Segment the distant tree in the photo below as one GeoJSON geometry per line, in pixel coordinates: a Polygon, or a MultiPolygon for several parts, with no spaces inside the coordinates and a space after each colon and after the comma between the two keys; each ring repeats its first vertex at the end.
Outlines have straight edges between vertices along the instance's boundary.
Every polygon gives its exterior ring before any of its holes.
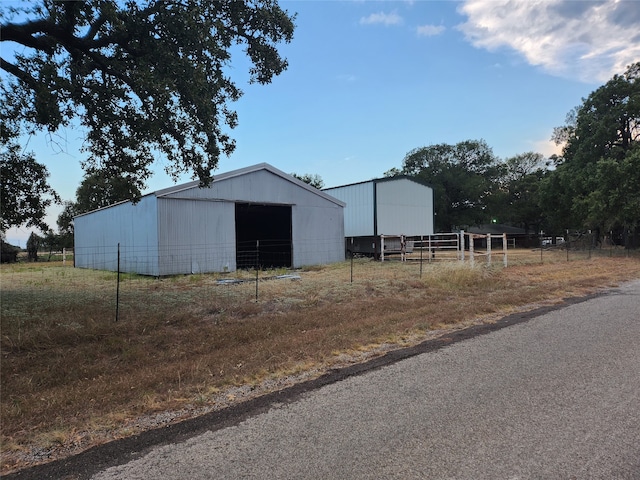
{"type": "Polygon", "coordinates": [[[306,174],[299,175],[295,173],[290,174],[296,178],[318,189],[322,189],[324,186],[324,182],[320,176],[316,174],[310,174],[306,173],[306,174]]]}
{"type": "Polygon", "coordinates": [[[37,227],[46,232],[48,228],[45,222],[46,208],[55,202],[60,202],[59,197],[49,185],[47,179],[49,175],[47,168],[36,161],[33,155],[29,153],[25,154],[20,152],[20,148],[17,144],[11,143],[3,146],[0,152],[0,214],[1,230],[5,231],[10,228],[24,225],[28,227],[37,227]]]}
{"type": "Polygon", "coordinates": [[[604,85],[594,91],[570,114],[566,125],[555,130],[554,139],[563,146],[562,156],[556,161],[557,168],[543,183],[541,188],[543,204],[551,223],[557,225],[563,223],[565,228],[592,229],[602,233],[616,229],[638,233],[640,221],[640,212],[637,208],[640,194],[640,157],[638,153],[640,146],[640,61],[628,67],[624,75],[616,75],[604,85]]]}
{"type": "Polygon", "coordinates": [[[50,261],[54,251],[61,250],[62,248],[60,244],[60,236],[56,234],[53,230],[49,229],[41,239],[40,244],[41,248],[48,251],[48,256],[47,261],[50,261]]]}
{"type": "Polygon", "coordinates": [[[31,261],[37,262],[38,258],[38,251],[42,242],[42,238],[33,232],[32,232],[29,237],[26,244],[28,256],[28,260],[31,261]]]}
{"type": "Polygon", "coordinates": [[[539,190],[541,181],[547,173],[548,164],[543,155],[535,152],[528,152],[506,159],[504,163],[504,174],[500,181],[501,185],[500,193],[494,194],[497,198],[491,206],[490,210],[493,216],[499,218],[500,222],[524,228],[526,232],[538,231],[543,221],[543,216],[540,207],[539,190]]]}
{"type": "Polygon", "coordinates": [[[130,176],[110,176],[106,171],[94,171],[91,173],[86,174],[76,192],[76,200],[73,214],[76,215],[112,205],[121,201],[138,199],[141,193],[136,184],[135,180],[130,176]]]}
{"type": "Polygon", "coordinates": [[[498,180],[502,174],[503,167],[488,145],[482,140],[468,140],[455,145],[441,144],[418,148],[408,152],[404,159],[402,169],[390,169],[384,176],[406,175],[416,177],[431,185],[434,189],[435,203],[435,219],[437,231],[451,231],[455,228],[480,224],[490,221],[490,214],[487,210],[487,205],[492,194],[498,188],[498,180]]]}
{"type": "Polygon", "coordinates": [[[85,166],[104,170],[111,176],[129,176],[140,190],[151,173],[150,166],[159,152],[168,158],[167,172],[175,177],[189,171],[205,185],[209,182],[221,154],[230,154],[236,145],[227,132],[238,124],[237,114],[229,106],[243,94],[230,77],[232,56],[243,47],[251,63],[248,73],[250,83],[268,84],[288,66],[275,47],[278,43],[292,41],[295,16],[280,8],[276,0],[224,1],[195,0],[177,1],[138,0],[134,1],[102,0],[68,1],[38,0],[23,2],[19,7],[0,9],[1,41],[19,44],[12,57],[3,56],[0,67],[9,77],[0,87],[0,120],[6,128],[0,139],[5,143],[10,136],[42,130],[53,132],[77,119],[86,130],[85,147],[91,155],[85,166]]]}
{"type": "Polygon", "coordinates": [[[62,235],[69,234],[73,235],[73,220],[76,214],[76,203],[72,201],[64,201],[63,204],[64,207],[62,212],[59,215],[57,219],[58,232],[62,235]]]}

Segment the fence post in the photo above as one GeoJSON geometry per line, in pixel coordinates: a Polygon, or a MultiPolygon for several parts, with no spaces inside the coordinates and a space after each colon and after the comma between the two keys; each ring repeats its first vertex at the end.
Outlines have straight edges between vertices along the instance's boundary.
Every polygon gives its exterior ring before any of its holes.
{"type": "Polygon", "coordinates": [[[259,273],[259,240],[256,240],[256,271],[255,292],[255,300],[257,303],[258,299],[258,293],[259,273]]]}
{"type": "Polygon", "coordinates": [[[424,246],[423,237],[421,234],[420,241],[420,278],[422,277],[423,263],[423,252],[424,246]]]}
{"type": "Polygon", "coordinates": [[[460,258],[460,259],[463,263],[465,259],[465,234],[464,230],[461,230],[460,233],[459,238],[460,258]]]}
{"type": "Polygon", "coordinates": [[[492,249],[492,237],[491,233],[486,235],[487,247],[487,263],[490,267],[492,261],[491,257],[492,249]]]}
{"type": "Polygon", "coordinates": [[[508,243],[507,234],[503,232],[503,266],[506,268],[508,265],[508,256],[507,258],[508,252],[508,243]]]}
{"type": "Polygon", "coordinates": [[[384,262],[384,235],[380,235],[381,241],[381,262],[384,262]]]}
{"type": "Polygon", "coordinates": [[[353,246],[354,240],[352,236],[351,238],[351,242],[350,257],[351,255],[350,264],[350,283],[353,283],[353,275],[354,257],[354,253],[353,246]]]}
{"type": "Polygon", "coordinates": [[[469,234],[469,249],[470,263],[473,268],[475,266],[474,249],[474,234],[469,234]]]}
{"type": "Polygon", "coordinates": [[[116,314],[115,321],[118,322],[119,318],[119,299],[120,277],[120,243],[118,243],[117,248],[117,279],[116,302],[116,314]]]}
{"type": "Polygon", "coordinates": [[[429,263],[431,263],[432,259],[433,252],[432,250],[431,235],[428,235],[428,241],[429,263]]]}

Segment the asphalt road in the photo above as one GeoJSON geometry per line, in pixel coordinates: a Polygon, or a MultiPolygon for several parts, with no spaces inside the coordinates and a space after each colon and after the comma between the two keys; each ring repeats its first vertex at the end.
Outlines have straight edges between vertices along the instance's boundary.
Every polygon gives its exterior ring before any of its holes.
{"type": "Polygon", "coordinates": [[[383,365],[310,389],[277,403],[273,396],[269,405],[193,437],[125,455],[93,476],[93,480],[138,479],[486,479],[640,479],[640,280],[607,293],[554,310],[542,311],[498,329],[383,365]]]}

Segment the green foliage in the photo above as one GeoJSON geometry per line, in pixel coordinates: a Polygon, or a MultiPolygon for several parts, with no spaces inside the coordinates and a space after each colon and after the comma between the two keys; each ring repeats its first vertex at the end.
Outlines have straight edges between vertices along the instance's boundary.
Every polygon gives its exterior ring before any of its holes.
{"type": "Polygon", "coordinates": [[[130,179],[140,190],[151,173],[150,167],[159,151],[168,159],[167,172],[175,177],[188,171],[206,185],[222,154],[231,154],[236,144],[227,132],[238,124],[237,114],[229,106],[243,94],[229,76],[232,54],[243,48],[251,63],[248,74],[250,83],[266,84],[287,68],[287,61],[279,55],[275,45],[293,40],[294,17],[280,8],[276,0],[256,0],[251,2],[194,0],[182,2],[91,0],[76,2],[41,0],[23,4],[15,22],[3,11],[1,20],[2,40],[19,44],[13,59],[4,58],[0,67],[9,74],[9,80],[1,85],[0,119],[5,127],[1,140],[5,143],[10,137],[43,129],[53,132],[77,118],[86,131],[85,146],[91,155],[84,168],[102,170],[110,177],[122,176],[130,179]]]}
{"type": "Polygon", "coordinates": [[[131,176],[124,177],[120,176],[113,177],[102,171],[96,171],[85,176],[76,192],[75,215],[106,207],[121,201],[138,199],[141,193],[131,176]]]}
{"type": "Polygon", "coordinates": [[[595,225],[601,225],[606,232],[622,225],[632,230],[640,226],[640,144],[620,160],[606,158],[600,159],[595,165],[595,179],[599,187],[584,197],[585,208],[588,222],[595,225]]]}
{"type": "Polygon", "coordinates": [[[20,147],[14,143],[3,146],[0,156],[0,230],[5,231],[10,228],[23,225],[37,227],[44,231],[48,228],[44,220],[46,213],[46,208],[54,202],[59,202],[60,199],[47,182],[49,174],[46,167],[37,162],[32,154],[24,154],[20,152],[20,147]]]}
{"type": "Polygon", "coordinates": [[[33,232],[32,232],[29,237],[26,244],[28,256],[29,261],[37,261],[38,257],[38,250],[42,243],[42,238],[33,232]]]}
{"type": "Polygon", "coordinates": [[[320,176],[316,174],[304,174],[300,175],[295,173],[291,173],[291,176],[300,180],[304,182],[317,189],[322,189],[324,186],[324,182],[320,176]]]}
{"type": "Polygon", "coordinates": [[[494,194],[493,201],[490,205],[490,209],[494,217],[500,218],[500,223],[506,223],[523,228],[528,232],[534,232],[538,231],[542,221],[542,213],[539,206],[539,192],[541,180],[547,173],[547,163],[541,153],[527,152],[507,159],[504,163],[504,174],[501,180],[501,188],[499,193],[494,194]]]}
{"type": "Polygon", "coordinates": [[[455,145],[441,144],[418,148],[411,151],[404,157],[402,170],[393,169],[385,173],[386,176],[405,175],[414,176],[431,185],[434,190],[435,201],[436,231],[451,231],[455,228],[488,222],[490,215],[486,208],[490,198],[499,185],[497,181],[502,175],[503,167],[488,145],[483,141],[468,140],[455,145]]]}
{"type": "Polygon", "coordinates": [[[562,156],[557,163],[557,168],[549,178],[545,179],[542,186],[542,204],[550,224],[555,228],[563,224],[565,228],[594,229],[603,232],[617,229],[636,230],[640,223],[640,211],[638,200],[640,181],[640,62],[629,67],[624,75],[616,75],[608,82],[591,93],[567,118],[567,125],[556,129],[553,138],[564,145],[562,156]]]}

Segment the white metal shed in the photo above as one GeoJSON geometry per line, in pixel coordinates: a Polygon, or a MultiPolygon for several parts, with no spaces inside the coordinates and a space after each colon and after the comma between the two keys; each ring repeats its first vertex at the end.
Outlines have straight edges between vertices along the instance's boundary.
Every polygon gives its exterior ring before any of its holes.
{"type": "Polygon", "coordinates": [[[175,186],[143,196],[138,203],[125,202],[78,216],[74,219],[76,267],[116,271],[118,267],[118,246],[120,251],[120,271],[157,276],[193,273],[233,271],[239,268],[280,266],[297,268],[306,265],[331,263],[344,260],[344,237],[343,202],[263,162],[257,165],[217,175],[208,187],[200,188],[197,181],[175,186]]]}
{"type": "Polygon", "coordinates": [[[407,237],[419,237],[434,234],[434,195],[431,187],[411,177],[405,176],[397,176],[324,189],[323,191],[347,204],[344,212],[345,234],[348,251],[355,245],[355,251],[366,253],[374,253],[379,252],[379,235],[403,235],[407,237]]]}

